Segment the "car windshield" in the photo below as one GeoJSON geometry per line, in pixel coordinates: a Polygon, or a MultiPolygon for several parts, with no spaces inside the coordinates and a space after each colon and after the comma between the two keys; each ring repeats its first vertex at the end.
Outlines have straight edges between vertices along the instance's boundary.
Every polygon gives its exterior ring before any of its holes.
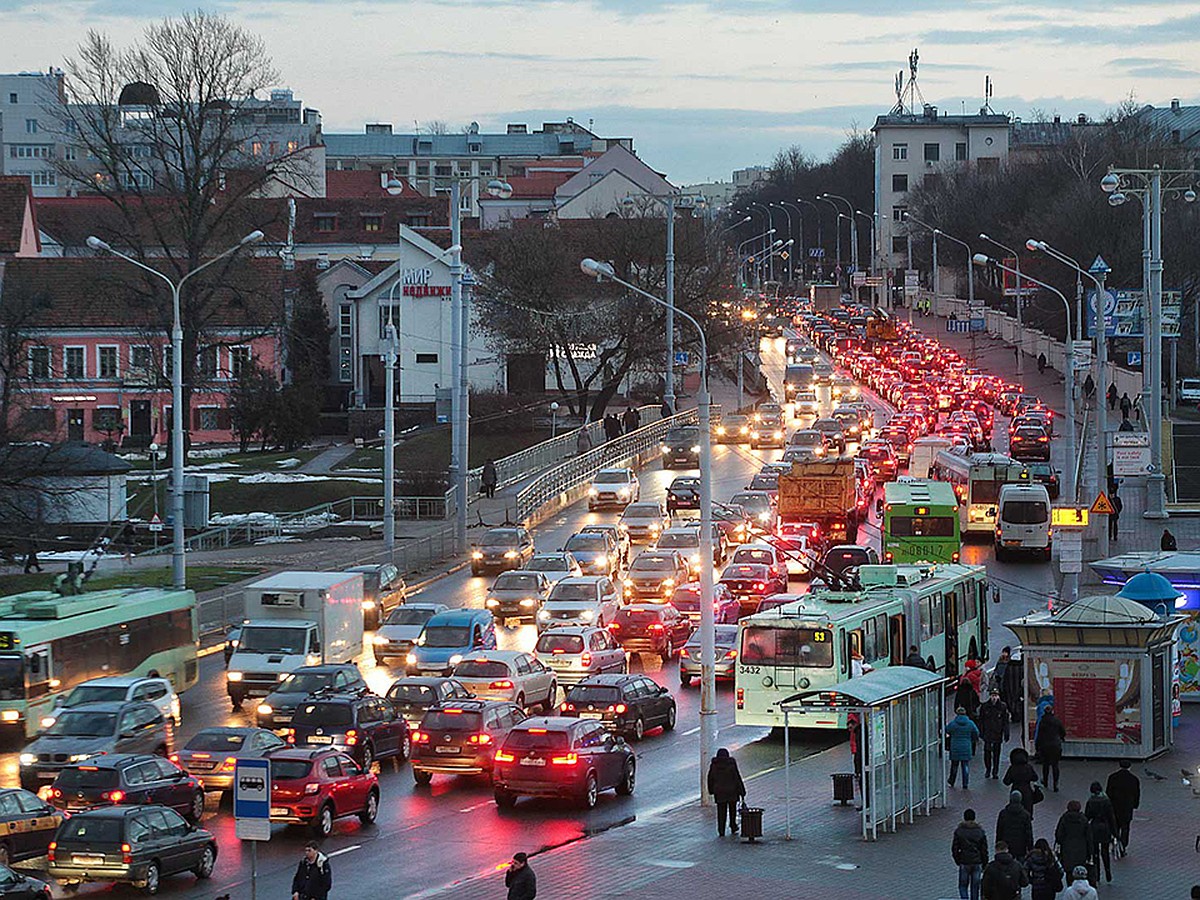
{"type": "Polygon", "coordinates": [[[753,564],[734,565],[730,564],[722,574],[722,580],[730,579],[751,578],[761,578],[765,576],[767,571],[765,566],[753,564]]]}
{"type": "Polygon", "coordinates": [[[507,664],[501,661],[473,660],[465,660],[456,667],[454,673],[456,677],[467,678],[504,678],[509,676],[510,672],[507,664]]]}
{"type": "Polygon", "coordinates": [[[1044,524],[1047,520],[1047,512],[1046,505],[1041,501],[1019,500],[1010,500],[1003,503],[1001,517],[1004,522],[1021,525],[1027,525],[1044,524]]]}
{"type": "Polygon", "coordinates": [[[535,591],[540,588],[540,582],[536,575],[510,572],[501,574],[496,580],[493,586],[493,590],[514,590],[535,591]]]}
{"type": "Polygon", "coordinates": [[[485,534],[480,542],[482,546],[495,547],[509,547],[516,546],[517,542],[517,536],[515,532],[507,531],[493,531],[485,534]]]}
{"type": "Polygon", "coordinates": [[[630,572],[649,571],[657,572],[668,571],[672,571],[675,567],[674,559],[672,557],[660,555],[649,555],[643,554],[636,559],[630,568],[630,572]]]}
{"type": "Polygon", "coordinates": [[[662,514],[661,509],[656,505],[633,504],[625,509],[622,518],[659,518],[662,514]]]}
{"type": "Polygon", "coordinates": [[[436,699],[434,691],[428,684],[410,684],[396,683],[389,688],[387,695],[388,699],[398,703],[417,704],[429,705],[436,699]]]}
{"type": "Polygon", "coordinates": [[[565,545],[568,551],[602,551],[607,549],[607,542],[605,536],[597,533],[590,533],[588,534],[577,534],[571,537],[565,545]]]}
{"type": "Polygon", "coordinates": [[[308,630],[303,628],[260,626],[243,627],[238,652],[267,653],[278,653],[296,655],[305,653],[308,630]]]}
{"type": "Polygon", "coordinates": [[[698,489],[699,485],[698,479],[681,479],[671,483],[669,490],[674,491],[694,491],[698,489]]]}
{"type": "Polygon", "coordinates": [[[235,752],[241,748],[245,741],[246,735],[238,732],[208,731],[201,731],[185,744],[184,749],[198,751],[224,751],[235,752]]]}
{"type": "Polygon", "coordinates": [[[548,557],[542,558],[534,557],[526,566],[527,570],[531,571],[550,572],[560,572],[569,571],[570,567],[566,559],[562,557],[548,557]]]}
{"type": "Polygon", "coordinates": [[[293,724],[309,724],[331,726],[351,725],[353,721],[352,708],[346,703],[331,703],[315,702],[302,704],[297,710],[293,720],[293,724]]]}
{"type": "Polygon", "coordinates": [[[427,625],[422,633],[422,645],[431,648],[450,648],[463,647],[469,642],[470,630],[468,626],[457,626],[443,625],[431,626],[427,625]]]}
{"type": "Polygon", "coordinates": [[[122,819],[108,816],[101,817],[83,815],[64,820],[57,835],[58,842],[78,842],[89,848],[96,848],[106,845],[120,844],[122,840],[122,819]]]}
{"type": "Polygon", "coordinates": [[[80,685],[70,692],[63,704],[66,707],[74,707],[85,703],[100,702],[119,702],[125,700],[128,690],[128,686],[98,685],[85,685],[80,685]]]}
{"type": "Polygon", "coordinates": [[[80,737],[100,737],[112,735],[115,729],[117,717],[116,713],[84,710],[63,712],[47,730],[45,734],[80,737]]]}
{"type": "Polygon", "coordinates": [[[581,684],[576,686],[569,691],[567,698],[569,702],[584,703],[604,703],[617,702],[620,698],[620,689],[614,686],[581,684]]]}
{"type": "Polygon", "coordinates": [[[601,471],[592,479],[594,484],[625,484],[629,482],[629,476],[626,472],[615,471],[609,472],[601,471]]]}
{"type": "Polygon", "coordinates": [[[538,750],[549,751],[566,749],[568,744],[567,733],[562,731],[553,731],[546,729],[516,730],[510,733],[504,745],[507,748],[526,750],[538,750]]]}
{"type": "Polygon", "coordinates": [[[443,710],[432,710],[427,712],[421,724],[422,730],[463,731],[479,731],[482,725],[482,716],[480,712],[451,708],[443,710]]]}
{"type": "Polygon", "coordinates": [[[699,546],[699,534],[696,532],[683,532],[679,533],[666,533],[661,536],[658,541],[658,546],[664,548],[694,548],[699,546]]]}
{"type": "Polygon", "coordinates": [[[542,635],[536,645],[536,652],[543,654],[566,653],[573,654],[582,652],[584,648],[582,635],[566,634],[557,634],[550,632],[542,635]]]}
{"type": "Polygon", "coordinates": [[[302,693],[309,694],[330,687],[333,681],[334,672],[293,672],[283,679],[276,691],[290,693],[302,693]]]}
{"type": "Polygon", "coordinates": [[[666,438],[666,443],[694,443],[699,440],[699,433],[697,429],[688,429],[672,429],[668,434],[666,438]]]}
{"type": "Polygon", "coordinates": [[[731,562],[745,564],[750,563],[754,563],[766,565],[771,565],[776,561],[772,551],[764,549],[743,547],[738,549],[732,558],[731,562]]]}
{"type": "Polygon", "coordinates": [[[291,759],[270,759],[270,769],[272,781],[289,780],[305,779],[309,774],[312,764],[309,760],[291,759]]]}
{"type": "Polygon", "coordinates": [[[733,497],[731,502],[741,507],[752,514],[758,514],[770,511],[770,501],[768,497],[756,494],[738,494],[733,497]]]}
{"type": "Polygon", "coordinates": [[[632,609],[622,609],[617,614],[616,620],[619,624],[626,625],[633,624],[643,626],[661,621],[661,616],[658,610],[632,609]]]}
{"type": "Polygon", "coordinates": [[[743,633],[740,659],[743,664],[755,664],[829,668],[833,666],[833,644],[831,632],[824,629],[758,627],[747,627],[743,633]]]}
{"type": "Polygon", "coordinates": [[[557,600],[574,601],[595,601],[597,596],[595,585],[588,583],[559,583],[553,590],[549,599],[553,601],[557,600]]]}
{"type": "Polygon", "coordinates": [[[423,625],[435,614],[436,610],[420,608],[413,608],[401,606],[393,610],[386,618],[384,624],[398,626],[414,626],[423,625]]]}
{"type": "Polygon", "coordinates": [[[883,446],[876,445],[866,447],[862,450],[863,455],[872,460],[884,460],[889,459],[892,455],[891,449],[883,446]]]}
{"type": "Polygon", "coordinates": [[[67,790],[106,789],[118,786],[119,781],[117,770],[109,768],[100,768],[93,766],[66,767],[58,773],[55,786],[67,790]]]}
{"type": "Polygon", "coordinates": [[[1023,427],[1018,429],[1017,436],[1023,439],[1031,439],[1035,440],[1044,436],[1044,432],[1041,428],[1035,427],[1023,427]]]}

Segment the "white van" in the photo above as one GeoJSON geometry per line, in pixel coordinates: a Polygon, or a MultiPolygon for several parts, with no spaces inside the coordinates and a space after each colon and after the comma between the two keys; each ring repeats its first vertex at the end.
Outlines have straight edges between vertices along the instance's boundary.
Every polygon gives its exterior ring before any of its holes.
{"type": "Polygon", "coordinates": [[[1005,560],[1018,553],[1024,552],[1040,554],[1047,562],[1051,557],[1051,505],[1047,488],[1041,484],[1005,484],[1000,487],[995,533],[995,554],[997,560],[1005,560]]]}
{"type": "Polygon", "coordinates": [[[1184,378],[1179,381],[1178,396],[1178,401],[1186,403],[1196,403],[1200,402],[1200,378],[1184,378]]]}
{"type": "Polygon", "coordinates": [[[928,479],[932,477],[930,473],[940,451],[944,450],[949,451],[954,443],[947,437],[930,435],[919,438],[913,442],[909,465],[909,475],[918,479],[928,479]]]}

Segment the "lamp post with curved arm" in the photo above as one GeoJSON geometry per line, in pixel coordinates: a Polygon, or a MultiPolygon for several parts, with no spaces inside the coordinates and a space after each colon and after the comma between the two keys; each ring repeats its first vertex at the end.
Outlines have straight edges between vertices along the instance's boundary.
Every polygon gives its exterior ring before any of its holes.
{"type": "MultiPolygon", "coordinates": [[[[778,207],[784,212],[787,222],[789,243],[791,243],[793,236],[791,213],[786,204],[774,202],[768,205],[773,208],[778,207]]],[[[786,263],[786,267],[787,279],[790,283],[792,279],[791,270],[792,269],[790,256],[786,263]]]]}
{"type": "MultiPolygon", "coordinates": [[[[821,249],[822,255],[824,251],[823,238],[823,224],[821,220],[821,209],[812,201],[798,196],[795,201],[799,204],[807,205],[813,209],[816,216],[817,232],[817,247],[821,249]]],[[[824,265],[822,260],[821,267],[823,269],[824,265]]]]}
{"type": "MultiPolygon", "coordinates": [[[[807,247],[805,242],[803,212],[801,208],[785,201],[780,201],[780,205],[786,209],[795,211],[798,217],[799,223],[800,252],[801,268],[801,277],[803,282],[805,270],[805,265],[807,254],[807,247]]],[[[794,265],[792,271],[794,276],[794,265]]]]}
{"type": "MultiPolygon", "coordinates": [[[[1018,349],[1023,335],[1022,310],[1022,279],[1019,255],[1017,251],[1001,243],[982,231],[978,237],[1013,255],[1015,262],[1014,270],[1004,266],[997,266],[1005,271],[1016,275],[1016,316],[1018,349]]],[[[1019,382],[1023,379],[1024,369],[1024,353],[1018,353],[1016,360],[1016,374],[1019,382]]],[[[1068,326],[1067,340],[1070,341],[1070,330],[1068,326]]],[[[1068,325],[1070,320],[1068,314],[1068,325]]]]}
{"type": "MultiPolygon", "coordinates": [[[[859,261],[857,231],[856,221],[853,216],[854,208],[850,201],[844,197],[827,192],[820,195],[821,199],[834,200],[844,202],[850,214],[843,216],[850,222],[851,249],[851,262],[852,266],[855,271],[859,271],[859,261]]],[[[839,216],[842,215],[839,209],[839,216]]]]}
{"type": "Polygon", "coordinates": [[[839,217],[841,214],[837,204],[832,200],[822,195],[818,195],[817,199],[822,200],[831,206],[835,213],[834,223],[835,227],[835,256],[840,286],[841,260],[841,247],[839,217]]]}

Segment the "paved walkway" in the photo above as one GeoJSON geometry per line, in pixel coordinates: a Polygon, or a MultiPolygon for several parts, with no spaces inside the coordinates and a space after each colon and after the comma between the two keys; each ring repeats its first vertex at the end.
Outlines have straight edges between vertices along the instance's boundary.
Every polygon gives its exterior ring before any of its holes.
{"type": "Polygon", "coordinates": [[[302,474],[323,475],[332,474],[336,466],[354,453],[358,449],[353,442],[331,444],[296,470],[302,474]]]}

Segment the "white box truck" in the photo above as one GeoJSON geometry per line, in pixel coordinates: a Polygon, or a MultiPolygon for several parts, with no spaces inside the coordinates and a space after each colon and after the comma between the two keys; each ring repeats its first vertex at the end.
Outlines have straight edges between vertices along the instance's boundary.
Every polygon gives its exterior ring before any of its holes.
{"type": "Polygon", "coordinates": [[[275,574],[250,585],[244,590],[245,616],[237,648],[230,658],[226,675],[228,693],[236,711],[247,697],[262,697],[272,692],[282,678],[301,666],[355,661],[363,652],[363,625],[362,606],[364,586],[362,573],[290,571],[275,574]]]}

